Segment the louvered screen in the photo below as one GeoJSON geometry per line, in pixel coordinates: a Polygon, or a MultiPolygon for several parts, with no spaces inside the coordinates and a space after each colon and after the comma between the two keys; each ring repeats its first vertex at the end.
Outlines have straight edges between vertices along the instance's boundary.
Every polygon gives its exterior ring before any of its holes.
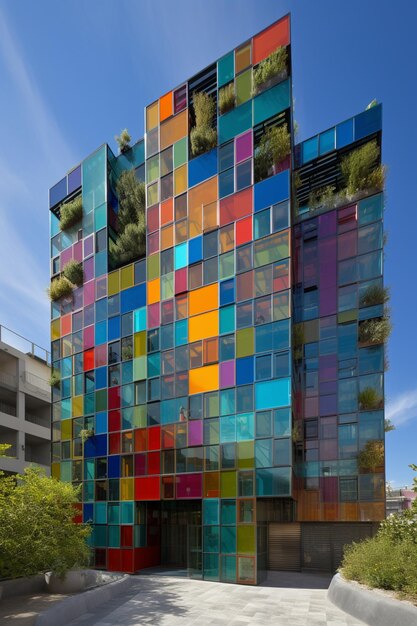
{"type": "Polygon", "coordinates": [[[300,551],[301,531],[299,523],[291,523],[287,524],[275,523],[270,523],[268,531],[268,570],[277,570],[300,571],[300,551]]]}

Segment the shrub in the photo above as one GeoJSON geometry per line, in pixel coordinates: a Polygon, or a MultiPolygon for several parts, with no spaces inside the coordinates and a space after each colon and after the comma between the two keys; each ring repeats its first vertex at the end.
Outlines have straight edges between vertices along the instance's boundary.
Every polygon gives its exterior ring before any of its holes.
{"type": "Polygon", "coordinates": [[[308,206],[311,211],[322,209],[326,209],[333,208],[339,205],[345,199],[345,195],[343,191],[338,193],[335,191],[337,187],[330,185],[315,190],[310,193],[308,202],[308,206]]]}
{"type": "Polygon", "coordinates": [[[369,440],[365,445],[363,449],[359,452],[358,457],[358,464],[361,469],[369,470],[375,472],[376,468],[383,466],[384,462],[384,442],[381,440],[369,440]]]}
{"type": "Polygon", "coordinates": [[[66,230],[78,223],[82,218],[83,213],[82,198],[80,194],[73,200],[62,205],[60,209],[60,230],[66,230]]]}
{"type": "Polygon", "coordinates": [[[123,153],[124,152],[131,147],[130,146],[131,137],[127,129],[125,128],[126,129],[122,130],[119,136],[115,135],[115,139],[118,144],[119,148],[119,153],[123,153]]]}
{"type": "Polygon", "coordinates": [[[128,224],[121,235],[118,236],[116,242],[110,242],[110,254],[113,261],[116,265],[124,264],[140,256],[144,256],[146,249],[146,237],[145,230],[138,224],[128,224]]]}
{"type": "Polygon", "coordinates": [[[382,408],[384,400],[382,396],[378,392],[375,388],[371,387],[367,387],[360,391],[358,397],[360,408],[362,410],[376,410],[382,408]]]}
{"type": "Polygon", "coordinates": [[[366,320],[360,323],[359,328],[359,342],[362,343],[378,344],[386,342],[391,332],[391,323],[389,318],[384,316],[385,317],[366,320]]]}
{"type": "Polygon", "coordinates": [[[116,188],[119,199],[118,224],[118,234],[115,242],[109,241],[109,251],[113,264],[123,264],[145,254],[146,248],[145,198],[145,184],[137,180],[134,169],[122,173],[117,183],[116,188]]]}
{"type": "Polygon", "coordinates": [[[57,301],[62,297],[71,295],[73,291],[73,286],[71,282],[64,276],[60,276],[59,278],[53,279],[50,286],[47,291],[48,294],[51,301],[57,301]]]}
{"type": "Polygon", "coordinates": [[[256,183],[268,176],[270,168],[274,165],[284,160],[291,153],[291,138],[286,124],[278,127],[269,128],[263,135],[256,151],[254,167],[256,183]]]}
{"type": "Polygon", "coordinates": [[[341,163],[341,171],[345,181],[348,195],[352,196],[358,192],[374,188],[380,190],[384,187],[385,172],[384,167],[378,164],[380,153],[380,149],[376,141],[374,140],[367,143],[363,146],[354,150],[344,157],[341,163]]]}
{"type": "Polygon", "coordinates": [[[190,134],[191,149],[194,156],[204,153],[213,148],[217,145],[217,132],[212,126],[213,117],[216,109],[215,102],[213,97],[204,92],[193,93],[193,104],[195,116],[195,125],[190,134]]]}
{"type": "Polygon", "coordinates": [[[73,523],[75,504],[79,502],[80,488],[75,488],[71,483],[61,482],[46,476],[37,468],[28,468],[23,475],[0,477],[0,577],[10,577],[29,576],[51,570],[62,575],[69,569],[87,565],[89,557],[89,550],[86,540],[90,533],[89,526],[73,523]]]}
{"type": "Polygon", "coordinates": [[[0,443],[0,457],[5,457],[9,456],[7,454],[8,450],[13,446],[10,444],[6,444],[0,443]]]}
{"type": "Polygon", "coordinates": [[[52,370],[52,371],[51,375],[49,379],[49,383],[51,387],[59,387],[60,382],[61,380],[61,376],[59,370],[52,370]]]}
{"type": "Polygon", "coordinates": [[[235,107],[235,98],[234,85],[235,84],[231,83],[219,90],[219,110],[221,114],[223,114],[235,107]]]}
{"type": "Polygon", "coordinates": [[[254,87],[257,89],[261,87],[266,82],[287,69],[287,48],[283,46],[278,48],[270,55],[260,63],[254,71],[253,77],[254,87]]]}
{"type": "Polygon", "coordinates": [[[383,520],[378,531],[378,535],[385,537],[389,540],[397,543],[401,541],[410,541],[417,545],[417,509],[416,500],[414,500],[412,508],[389,516],[387,519],[383,520]]]}
{"type": "Polygon", "coordinates": [[[382,304],[386,304],[389,299],[389,290],[379,285],[370,285],[366,290],[360,297],[360,305],[364,307],[372,306],[382,304]]]}
{"type": "Polygon", "coordinates": [[[83,268],[82,263],[74,260],[70,260],[63,268],[63,276],[69,280],[72,284],[78,286],[82,285],[84,277],[83,268]]]}

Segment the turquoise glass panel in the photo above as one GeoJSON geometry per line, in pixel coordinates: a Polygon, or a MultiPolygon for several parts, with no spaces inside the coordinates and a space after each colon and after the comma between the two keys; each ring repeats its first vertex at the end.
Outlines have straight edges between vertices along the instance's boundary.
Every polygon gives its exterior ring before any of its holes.
{"type": "Polygon", "coordinates": [[[283,468],[260,469],[256,471],[256,496],[291,496],[291,467],[281,467],[283,468]]]}
{"type": "Polygon", "coordinates": [[[221,580],[225,582],[229,582],[233,583],[236,582],[236,556],[231,556],[221,555],[221,580]]]}
{"type": "Polygon", "coordinates": [[[66,482],[71,482],[72,478],[72,462],[70,461],[63,461],[61,462],[60,471],[61,469],[60,477],[61,481],[66,482]]]}
{"type": "Polygon", "coordinates": [[[88,415],[89,414],[93,414],[95,411],[95,398],[93,393],[89,394],[84,395],[84,413],[88,415]]]}
{"type": "Polygon", "coordinates": [[[234,77],[234,51],[233,51],[218,60],[217,65],[218,87],[220,87],[231,81],[234,77]]]}
{"type": "Polygon", "coordinates": [[[335,127],[319,135],[319,151],[320,155],[325,154],[335,149],[335,127]]]}
{"type": "Polygon", "coordinates": [[[276,409],[274,412],[274,435],[277,437],[282,437],[289,436],[291,431],[291,411],[290,407],[280,409],[276,409]]]}
{"type": "Polygon", "coordinates": [[[134,333],[139,332],[145,330],[146,330],[146,307],[144,307],[135,311],[134,312],[134,333]]]}
{"type": "Polygon", "coordinates": [[[231,554],[236,553],[236,526],[224,526],[221,530],[221,552],[227,554],[231,554]]]}
{"type": "Polygon", "coordinates": [[[240,414],[236,416],[236,433],[238,441],[252,440],[254,437],[254,413],[246,413],[244,414],[240,414]]]}
{"type": "Polygon", "coordinates": [[[71,357],[67,357],[61,360],[61,372],[62,378],[65,378],[72,375],[72,359],[71,357]]]}
{"type": "Polygon", "coordinates": [[[93,528],[93,545],[97,547],[107,547],[107,526],[103,525],[95,525],[93,528]]]}
{"type": "Polygon", "coordinates": [[[204,552],[215,552],[213,553],[219,552],[219,539],[220,531],[219,526],[205,526],[203,530],[203,542],[204,552]]]}
{"type": "Polygon", "coordinates": [[[175,346],[179,346],[182,345],[187,344],[188,340],[188,320],[181,320],[175,323],[175,346]]]}
{"type": "Polygon", "coordinates": [[[68,419],[68,418],[72,417],[71,410],[71,400],[69,397],[68,399],[62,400],[61,403],[61,419],[68,419]]]}
{"type": "Polygon", "coordinates": [[[358,209],[358,219],[359,225],[363,225],[369,223],[382,219],[383,215],[384,202],[384,198],[383,194],[378,194],[360,201],[358,209]]]}
{"type": "Polygon", "coordinates": [[[84,480],[94,480],[95,476],[95,464],[94,459],[88,459],[84,461],[84,480]]]}
{"type": "Polygon", "coordinates": [[[135,547],[146,547],[146,526],[145,524],[141,524],[134,527],[134,537],[135,547]]]}
{"type": "Polygon", "coordinates": [[[95,277],[97,278],[106,274],[107,272],[107,252],[108,251],[104,250],[95,255],[95,277]]]}
{"type": "Polygon", "coordinates": [[[229,333],[235,331],[235,305],[230,305],[232,306],[223,307],[219,310],[219,314],[220,334],[229,333]]]}
{"type": "Polygon", "coordinates": [[[236,441],[236,415],[225,416],[221,417],[220,422],[220,439],[221,443],[232,442],[236,441]]]}
{"type": "Polygon", "coordinates": [[[107,207],[106,202],[98,207],[94,210],[94,229],[96,232],[100,230],[106,226],[107,218],[107,207]]]}
{"type": "Polygon", "coordinates": [[[262,467],[273,467],[273,454],[272,441],[274,440],[270,439],[260,439],[255,441],[255,465],[257,468],[262,467]]]}
{"type": "Polygon", "coordinates": [[[85,481],[83,484],[83,497],[84,501],[89,502],[94,500],[94,482],[92,481],[85,481]]]}
{"type": "Polygon", "coordinates": [[[50,212],[50,236],[53,237],[59,233],[60,231],[60,221],[56,215],[54,213],[50,212]]]}
{"type": "Polygon", "coordinates": [[[148,355],[147,360],[148,373],[148,377],[151,378],[155,376],[159,376],[161,367],[160,366],[160,352],[148,355]]]}
{"type": "Polygon", "coordinates": [[[186,242],[178,245],[174,247],[175,270],[177,270],[187,266],[188,260],[188,246],[186,242]]]}
{"type": "Polygon", "coordinates": [[[88,214],[96,208],[106,202],[106,146],[103,146],[92,155],[85,160],[82,164],[82,196],[84,212],[88,214]]]}
{"type": "Polygon", "coordinates": [[[133,378],[133,362],[131,359],[130,361],[124,362],[122,364],[122,384],[124,384],[132,382],[133,378]]]}
{"type": "Polygon", "coordinates": [[[290,378],[284,378],[282,379],[259,382],[255,384],[255,406],[256,410],[261,410],[270,408],[287,406],[291,404],[290,387],[290,378]]]}
{"type": "Polygon", "coordinates": [[[97,524],[106,524],[107,522],[107,503],[105,502],[99,502],[94,505],[94,523],[97,524]]]}
{"type": "Polygon", "coordinates": [[[225,415],[232,415],[235,411],[235,388],[224,390],[220,392],[220,415],[224,416],[225,415]]]}
{"type": "Polygon", "coordinates": [[[218,581],[219,579],[219,554],[213,554],[207,553],[209,554],[204,554],[203,561],[203,576],[205,580],[209,580],[218,581]]]}
{"type": "Polygon", "coordinates": [[[221,500],[221,525],[232,525],[236,524],[236,500],[221,500]]]}
{"type": "Polygon", "coordinates": [[[318,135],[312,138],[303,142],[302,147],[302,156],[303,164],[313,159],[317,158],[318,154],[318,135]]]}
{"type": "Polygon", "coordinates": [[[120,507],[119,503],[113,504],[115,503],[109,503],[108,506],[108,524],[119,524],[120,522],[120,507]]]}
{"type": "Polygon", "coordinates": [[[107,342],[107,322],[105,321],[101,321],[96,324],[95,329],[95,345],[99,345],[103,344],[107,342]]]}
{"type": "Polygon", "coordinates": [[[108,547],[119,548],[120,546],[120,527],[118,526],[109,526],[108,529],[108,547]]]}
{"type": "Polygon", "coordinates": [[[242,133],[252,127],[252,100],[244,104],[221,116],[218,121],[219,132],[218,141],[219,145],[231,139],[237,135],[242,133]]]}
{"type": "Polygon", "coordinates": [[[203,525],[219,525],[219,499],[203,499],[203,525]]]}
{"type": "Polygon", "coordinates": [[[132,502],[121,502],[120,506],[121,520],[121,524],[133,524],[134,520],[134,503],[132,502]]]}
{"type": "Polygon", "coordinates": [[[131,149],[122,154],[118,156],[116,161],[119,172],[120,172],[126,169],[130,169],[133,167],[137,167],[144,163],[145,157],[144,142],[145,141],[141,140],[134,145],[131,149]]]}
{"type": "Polygon", "coordinates": [[[290,81],[286,80],[272,88],[267,90],[258,96],[253,100],[253,122],[254,126],[272,117],[288,108],[290,105],[290,81]]]}

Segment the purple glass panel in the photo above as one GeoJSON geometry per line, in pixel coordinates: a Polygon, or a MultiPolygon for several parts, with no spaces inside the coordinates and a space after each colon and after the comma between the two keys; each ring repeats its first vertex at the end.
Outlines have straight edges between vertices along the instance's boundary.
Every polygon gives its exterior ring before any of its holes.
{"type": "Polygon", "coordinates": [[[49,192],[49,206],[52,207],[59,202],[64,199],[67,194],[67,178],[65,177],[52,187],[49,192]]]}
{"type": "Polygon", "coordinates": [[[318,397],[310,397],[312,398],[307,398],[305,399],[304,408],[305,417],[313,417],[318,416],[318,397]]]}
{"type": "Polygon", "coordinates": [[[139,476],[146,475],[146,453],[142,453],[140,454],[136,454],[135,457],[135,476],[139,476]]]}
{"type": "Polygon", "coordinates": [[[201,473],[197,474],[177,475],[176,477],[177,487],[177,499],[186,498],[202,498],[202,474],[201,473]]]}
{"type": "Polygon", "coordinates": [[[220,364],[220,387],[223,388],[231,387],[235,385],[235,361],[228,361],[220,364]]]}
{"type": "Polygon", "coordinates": [[[73,245],[73,257],[76,261],[81,262],[82,262],[83,258],[82,241],[79,241],[73,245]]]}
{"type": "Polygon", "coordinates": [[[236,163],[243,161],[252,156],[253,152],[253,144],[252,131],[250,131],[236,138],[236,163]]]}
{"type": "Polygon", "coordinates": [[[81,187],[81,165],[72,170],[68,175],[68,194],[72,193],[74,191],[80,187],[81,187]]]}
{"type": "Polygon", "coordinates": [[[320,396],[320,416],[330,415],[334,415],[337,411],[337,395],[320,396]]]}
{"type": "Polygon", "coordinates": [[[96,280],[96,300],[98,300],[103,297],[107,296],[107,278],[108,277],[105,276],[98,278],[96,280]]]}
{"type": "Polygon", "coordinates": [[[94,326],[90,326],[86,328],[85,328],[83,332],[83,349],[88,349],[94,346],[94,326]]]}
{"type": "Polygon", "coordinates": [[[336,290],[337,278],[336,245],[336,238],[330,238],[319,242],[319,265],[320,287],[320,316],[335,314],[337,311],[337,294],[336,290]]]}
{"type": "Polygon", "coordinates": [[[87,306],[95,302],[95,284],[94,280],[90,280],[92,281],[85,283],[83,288],[84,292],[84,306],[87,306]]]}
{"type": "Polygon", "coordinates": [[[319,216],[318,221],[319,229],[318,234],[320,239],[336,234],[337,215],[336,211],[333,211],[319,216]]]}
{"type": "Polygon", "coordinates": [[[186,84],[175,91],[174,92],[174,114],[175,114],[186,108],[187,104],[187,89],[186,84]]]}
{"type": "Polygon", "coordinates": [[[85,261],[84,262],[84,279],[86,283],[94,278],[94,257],[92,257],[85,261]]]}
{"type": "Polygon", "coordinates": [[[337,502],[338,498],[338,477],[321,477],[319,481],[320,489],[322,496],[322,502],[337,502]]]}
{"type": "Polygon", "coordinates": [[[337,380],[337,355],[327,355],[319,357],[319,380],[322,381],[337,380]]]}
{"type": "Polygon", "coordinates": [[[188,446],[197,446],[203,444],[203,420],[192,420],[188,422],[188,446]]]}
{"type": "Polygon", "coordinates": [[[84,258],[86,258],[92,254],[93,254],[94,250],[94,235],[92,235],[84,239],[84,258]]]}
{"type": "Polygon", "coordinates": [[[160,324],[160,310],[159,303],[154,303],[156,304],[149,305],[148,308],[148,328],[151,329],[159,326],[160,324]]]}
{"type": "Polygon", "coordinates": [[[73,310],[75,311],[83,307],[83,288],[81,287],[76,289],[73,292],[73,310]]]}
{"type": "Polygon", "coordinates": [[[337,447],[337,439],[330,440],[324,440],[320,441],[320,460],[336,460],[338,456],[337,447]]]}
{"type": "Polygon", "coordinates": [[[337,383],[336,379],[331,381],[323,382],[320,383],[319,390],[319,394],[324,396],[334,394],[338,393],[337,392],[337,383]]]}
{"type": "Polygon", "coordinates": [[[60,258],[60,266],[62,269],[65,265],[69,261],[73,258],[73,251],[72,247],[69,247],[61,253],[60,258]]]}

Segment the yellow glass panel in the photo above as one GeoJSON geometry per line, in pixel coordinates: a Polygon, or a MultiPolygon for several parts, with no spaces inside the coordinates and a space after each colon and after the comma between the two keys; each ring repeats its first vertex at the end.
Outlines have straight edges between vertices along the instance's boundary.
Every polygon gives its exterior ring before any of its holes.
{"type": "Polygon", "coordinates": [[[158,196],[159,198],[158,189],[158,182],[157,182],[150,185],[148,186],[147,191],[147,207],[148,207],[152,206],[158,202],[158,196]]]}
{"type": "Polygon", "coordinates": [[[221,482],[220,480],[221,487],[221,498],[229,497],[234,498],[237,494],[236,475],[236,471],[230,471],[226,472],[221,472],[221,482]]]}
{"type": "Polygon", "coordinates": [[[160,256],[158,252],[154,254],[147,257],[147,277],[148,281],[152,280],[160,276],[160,256]]]}
{"type": "Polygon", "coordinates": [[[250,43],[244,46],[243,46],[235,51],[235,73],[237,74],[251,65],[251,45],[250,43]]]}
{"type": "Polygon", "coordinates": [[[338,323],[340,324],[352,321],[355,321],[357,318],[357,310],[349,310],[351,311],[347,311],[340,313],[338,313],[338,323]]]}
{"type": "Polygon", "coordinates": [[[141,331],[143,332],[136,333],[134,336],[134,358],[139,357],[145,355],[146,355],[146,331],[141,331]]]}
{"type": "Polygon", "coordinates": [[[164,250],[168,248],[173,246],[173,227],[174,226],[170,225],[161,229],[161,249],[164,250]]]}
{"type": "Polygon", "coordinates": [[[208,205],[218,200],[218,180],[216,176],[194,187],[189,191],[188,196],[189,229],[189,237],[191,238],[202,233],[202,209],[203,205],[208,205]]]}
{"type": "Polygon", "coordinates": [[[133,264],[131,264],[125,267],[124,267],[120,270],[121,274],[120,279],[121,277],[121,290],[123,290],[132,287],[134,283],[134,268],[133,264]]]}
{"type": "Polygon", "coordinates": [[[134,478],[120,478],[120,500],[134,500],[134,478]]]}
{"type": "Polygon", "coordinates": [[[83,402],[84,396],[80,395],[82,396],[77,396],[73,397],[72,402],[72,416],[75,417],[81,417],[83,414],[83,402]]]}
{"type": "Polygon", "coordinates": [[[119,293],[120,289],[120,274],[119,270],[117,270],[108,274],[108,295],[110,296],[119,293]]]}
{"type": "Polygon", "coordinates": [[[159,111],[158,102],[157,100],[156,102],[150,105],[146,109],[146,126],[147,132],[158,126],[159,111]]]}
{"type": "Polygon", "coordinates": [[[236,357],[238,358],[252,355],[254,352],[254,327],[249,328],[241,329],[236,332],[236,357]]]}
{"type": "Polygon", "coordinates": [[[203,230],[205,231],[210,230],[215,228],[219,225],[218,216],[218,205],[217,201],[203,206],[203,230]]]}
{"type": "Polygon", "coordinates": [[[193,394],[217,390],[219,387],[219,382],[218,365],[217,364],[189,370],[189,393],[193,394]]]}
{"type": "Polygon", "coordinates": [[[174,171],[174,195],[178,195],[186,191],[187,187],[187,165],[183,165],[174,171]]]}
{"type": "Polygon", "coordinates": [[[197,315],[218,308],[218,285],[216,283],[194,290],[189,293],[189,316],[197,315]]]}
{"type": "Polygon", "coordinates": [[[61,439],[63,440],[67,440],[72,438],[72,420],[63,420],[61,423],[61,439]]]}
{"type": "Polygon", "coordinates": [[[51,322],[51,340],[55,340],[60,338],[60,320],[59,318],[51,322]]]}
{"type": "Polygon", "coordinates": [[[188,110],[184,110],[183,112],[177,115],[161,124],[160,129],[160,149],[161,151],[188,135],[188,110]]]}
{"type": "Polygon", "coordinates": [[[148,304],[152,304],[160,301],[160,278],[157,278],[153,280],[148,282],[147,289],[147,302],[148,304]]]}
{"type": "Polygon", "coordinates": [[[255,554],[255,525],[238,525],[237,530],[237,552],[240,554],[255,554]]]}
{"type": "Polygon", "coordinates": [[[237,446],[238,448],[238,469],[249,469],[254,468],[254,441],[248,441],[246,442],[238,442],[237,446]]]}
{"type": "Polygon", "coordinates": [[[58,463],[52,463],[51,470],[51,474],[53,478],[59,480],[60,478],[60,464],[58,463]]]}
{"type": "Polygon", "coordinates": [[[193,342],[210,337],[217,336],[219,331],[218,318],[218,312],[216,310],[211,312],[195,316],[190,318],[188,327],[189,333],[189,342],[193,342]]]}
{"type": "Polygon", "coordinates": [[[220,230],[220,252],[223,253],[227,252],[233,249],[235,240],[234,235],[234,223],[233,223],[225,227],[220,230]]]}

